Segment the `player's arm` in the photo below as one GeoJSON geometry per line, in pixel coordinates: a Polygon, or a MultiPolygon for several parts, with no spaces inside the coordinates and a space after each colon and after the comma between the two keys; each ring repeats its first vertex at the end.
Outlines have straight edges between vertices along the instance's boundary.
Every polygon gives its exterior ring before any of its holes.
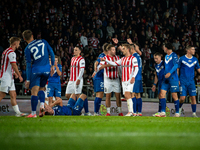
{"type": "MultiPolygon", "coordinates": [[[[121,66],[121,59],[120,59],[116,61],[115,62],[106,60],[105,61],[112,66],[121,66]]],[[[103,60],[103,59],[102,58],[102,60],[103,60]]]]}
{"type": "Polygon", "coordinates": [[[168,72],[165,76],[165,78],[169,78],[173,72],[177,71],[178,65],[178,57],[176,56],[173,57],[173,62],[174,66],[172,68],[169,72],[169,74],[168,72]]]}
{"type": "Polygon", "coordinates": [[[18,69],[18,67],[16,63],[11,63],[13,69],[18,76],[21,83],[23,80],[23,79],[18,69]]]}
{"type": "Polygon", "coordinates": [[[63,99],[59,98],[48,106],[53,107],[56,105],[63,106],[62,100],[63,99]]]}
{"type": "Polygon", "coordinates": [[[53,50],[47,41],[44,40],[48,50],[50,57],[51,55],[51,59],[52,67],[54,65],[55,61],[55,56],[53,50]]]}
{"type": "Polygon", "coordinates": [[[80,84],[80,80],[83,76],[85,67],[85,60],[83,59],[79,62],[80,64],[79,63],[80,68],[79,75],[77,78],[76,85],[79,85],[80,84]]]}
{"type": "Polygon", "coordinates": [[[55,63],[56,71],[59,77],[60,76],[62,75],[62,66],[60,64],[59,68],[57,63],[55,63]]]}
{"type": "Polygon", "coordinates": [[[154,83],[152,87],[152,91],[155,92],[157,83],[158,83],[158,79],[156,71],[154,71],[155,78],[154,79],[154,83]]]}
{"type": "Polygon", "coordinates": [[[132,67],[133,65],[132,70],[130,77],[130,79],[129,79],[131,84],[133,84],[135,82],[135,78],[138,73],[139,69],[138,67],[138,63],[136,58],[133,58],[132,63],[133,64],[132,67]]]}
{"type": "Polygon", "coordinates": [[[196,68],[198,73],[200,73],[200,67],[198,59],[197,60],[197,64],[196,62],[195,68],[196,68]]]}

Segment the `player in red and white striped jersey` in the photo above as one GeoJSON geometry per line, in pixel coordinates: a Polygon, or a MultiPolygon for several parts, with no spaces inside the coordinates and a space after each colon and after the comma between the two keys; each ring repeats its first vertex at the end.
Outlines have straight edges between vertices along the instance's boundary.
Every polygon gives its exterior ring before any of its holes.
{"type": "Polygon", "coordinates": [[[138,72],[138,64],[137,59],[133,56],[131,54],[131,50],[130,45],[126,44],[122,44],[122,48],[121,49],[123,53],[124,57],[119,60],[115,62],[109,61],[104,59],[100,59],[103,61],[104,60],[108,63],[113,66],[121,66],[122,68],[122,86],[124,95],[126,100],[127,100],[128,110],[129,111],[127,115],[125,116],[133,116],[133,103],[131,98],[132,96],[133,88],[135,80],[135,78],[138,72]]]}
{"type": "Polygon", "coordinates": [[[23,80],[16,64],[16,55],[14,51],[20,47],[20,43],[21,39],[17,37],[12,37],[9,39],[10,43],[10,47],[5,50],[2,55],[1,65],[0,80],[0,102],[6,95],[6,93],[9,93],[11,99],[11,103],[15,112],[16,112],[16,116],[19,117],[27,115],[28,114],[22,113],[21,113],[17,104],[16,99],[16,93],[13,76],[14,74],[17,79],[18,77],[21,83],[23,80]],[[14,72],[15,70],[15,74],[14,72]]]}
{"type": "MultiPolygon", "coordinates": [[[[121,94],[121,89],[119,77],[119,72],[121,69],[121,67],[116,66],[112,66],[107,63],[108,62],[103,61],[102,63],[101,61],[99,68],[102,65],[104,68],[104,93],[106,93],[106,102],[107,112],[106,116],[110,116],[110,110],[111,102],[110,100],[112,91],[113,92],[115,92],[116,100],[116,104],[117,104],[119,116],[123,116],[121,109],[121,97],[120,92],[121,94]],[[106,67],[107,66],[109,67],[106,67]]],[[[111,44],[110,43],[107,47],[108,51],[108,55],[107,55],[103,58],[109,61],[113,61],[114,62],[119,60],[120,58],[114,54],[116,54],[115,46],[111,44]]]]}
{"type": "Polygon", "coordinates": [[[85,62],[84,58],[80,55],[81,51],[81,48],[79,47],[75,47],[74,50],[74,58],[73,56],[71,60],[70,71],[70,81],[68,83],[66,90],[66,95],[65,95],[67,99],[69,99],[71,94],[74,93],[79,97],[82,92],[83,82],[83,75],[85,67],[85,62]]]}

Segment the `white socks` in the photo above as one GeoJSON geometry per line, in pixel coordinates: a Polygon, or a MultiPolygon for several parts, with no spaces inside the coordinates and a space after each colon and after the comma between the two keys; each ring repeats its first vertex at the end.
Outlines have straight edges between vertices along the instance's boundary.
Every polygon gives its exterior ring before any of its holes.
{"type": "Polygon", "coordinates": [[[117,112],[120,113],[122,112],[122,108],[121,107],[117,107],[117,112]]]}
{"type": "Polygon", "coordinates": [[[19,109],[18,105],[14,105],[16,106],[12,106],[14,111],[17,113],[15,114],[20,114],[21,113],[19,109]]]}
{"type": "Polygon", "coordinates": [[[44,108],[44,102],[40,102],[40,108],[44,108]]]}
{"type": "Polygon", "coordinates": [[[35,115],[36,113],[36,111],[32,111],[32,113],[30,114],[35,115]]]}
{"type": "Polygon", "coordinates": [[[131,98],[127,100],[128,112],[129,112],[133,113],[133,103],[131,98]]]}
{"type": "Polygon", "coordinates": [[[110,113],[110,107],[107,107],[107,113],[111,114],[110,113]]]}

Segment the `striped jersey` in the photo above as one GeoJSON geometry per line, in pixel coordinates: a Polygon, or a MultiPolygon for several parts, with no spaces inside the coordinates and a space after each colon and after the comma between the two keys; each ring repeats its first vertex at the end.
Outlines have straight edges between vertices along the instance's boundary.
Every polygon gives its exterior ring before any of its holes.
{"type": "MultiPolygon", "coordinates": [[[[118,72],[118,66],[111,66],[113,67],[108,67],[104,68],[104,78],[105,76],[111,79],[115,79],[119,77],[118,72]]],[[[108,55],[107,55],[103,58],[109,61],[113,61],[114,62],[119,60],[120,58],[117,56],[116,55],[112,57],[108,55]]],[[[103,62],[106,66],[108,63],[104,61],[105,62],[103,62]]],[[[100,64],[102,64],[101,62],[100,64]]]]}
{"type": "Polygon", "coordinates": [[[114,63],[118,64],[117,65],[117,66],[121,66],[122,68],[122,82],[126,81],[130,81],[129,80],[131,76],[132,72],[134,72],[136,66],[137,67],[138,67],[138,63],[136,58],[135,57],[131,55],[132,56],[126,57],[124,57],[114,63]]]}
{"type": "Polygon", "coordinates": [[[85,61],[83,57],[81,56],[77,57],[72,57],[71,61],[70,74],[70,81],[76,81],[79,75],[80,70],[81,68],[85,68],[85,61]]]}
{"type": "Polygon", "coordinates": [[[8,48],[2,53],[1,68],[0,78],[11,79],[13,79],[13,75],[14,71],[12,67],[11,63],[16,63],[16,55],[12,48],[8,48]]]}

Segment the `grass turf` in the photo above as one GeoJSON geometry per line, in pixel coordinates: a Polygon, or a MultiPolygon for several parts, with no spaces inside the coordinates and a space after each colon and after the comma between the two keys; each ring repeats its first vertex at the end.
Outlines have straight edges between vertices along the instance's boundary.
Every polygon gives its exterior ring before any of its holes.
{"type": "Polygon", "coordinates": [[[113,149],[118,150],[133,149],[137,150],[146,149],[158,150],[185,149],[200,149],[200,118],[189,118],[183,117],[177,118],[169,117],[165,118],[143,117],[119,117],[111,116],[113,117],[97,116],[63,116],[56,117],[50,116],[46,116],[42,118],[17,118],[13,116],[0,116],[0,149],[5,150],[13,149],[28,150],[33,149],[37,150],[41,149],[45,150],[52,149],[57,150],[62,149],[71,150],[75,150],[79,149],[84,150],[88,149],[93,150],[102,150],[113,149]]]}

